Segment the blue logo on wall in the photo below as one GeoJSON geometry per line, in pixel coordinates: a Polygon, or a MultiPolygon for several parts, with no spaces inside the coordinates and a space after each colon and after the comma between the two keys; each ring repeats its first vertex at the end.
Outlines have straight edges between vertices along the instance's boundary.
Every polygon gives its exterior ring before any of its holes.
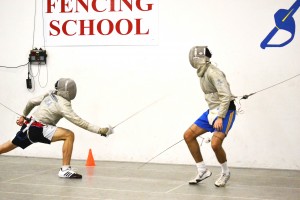
{"type": "Polygon", "coordinates": [[[300,0],[296,0],[296,1],[288,10],[284,9],[280,9],[276,12],[274,16],[276,25],[261,43],[260,45],[262,49],[265,49],[267,47],[282,47],[288,44],[294,39],[295,31],[295,21],[293,17],[293,16],[297,10],[300,6],[300,0]],[[291,33],[291,37],[286,41],[280,44],[269,44],[270,40],[274,37],[278,30],[280,30],[281,29],[287,31],[290,33],[291,33]]]}

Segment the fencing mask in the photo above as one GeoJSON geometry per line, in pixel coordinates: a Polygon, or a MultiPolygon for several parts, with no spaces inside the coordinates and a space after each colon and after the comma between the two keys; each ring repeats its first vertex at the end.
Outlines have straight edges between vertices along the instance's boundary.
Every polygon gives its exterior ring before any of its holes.
{"type": "Polygon", "coordinates": [[[61,78],[56,82],[55,87],[56,91],[57,89],[57,95],[62,97],[70,101],[72,100],[76,97],[77,89],[76,84],[73,79],[67,78],[61,78]]]}
{"type": "Polygon", "coordinates": [[[203,77],[204,74],[208,66],[207,63],[209,63],[212,55],[207,46],[195,46],[191,48],[189,54],[189,60],[191,65],[196,69],[199,77],[203,77]]]}

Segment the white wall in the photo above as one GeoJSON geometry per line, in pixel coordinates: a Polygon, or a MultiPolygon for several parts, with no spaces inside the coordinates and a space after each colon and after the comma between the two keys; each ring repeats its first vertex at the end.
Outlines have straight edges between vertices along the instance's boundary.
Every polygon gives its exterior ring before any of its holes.
{"type": "MultiPolygon", "coordinates": [[[[85,47],[47,47],[48,57],[48,83],[46,88],[40,88],[38,78],[35,79],[36,88],[34,92],[27,91],[25,83],[28,68],[8,69],[0,68],[0,102],[21,113],[28,99],[52,89],[55,81],[61,77],[70,77],[77,81],[78,95],[72,103],[74,109],[81,117],[95,124],[116,124],[159,98],[165,97],[158,102],[117,127],[111,137],[105,138],[76,127],[64,119],[57,124],[71,129],[77,134],[72,159],[86,159],[90,147],[96,160],[136,161],[145,162],[181,139],[184,131],[207,109],[195,70],[189,65],[188,56],[189,49],[195,45],[208,45],[213,53],[213,60],[226,74],[234,95],[242,95],[257,91],[300,73],[299,56],[300,34],[297,29],[295,38],[288,46],[281,48],[270,48],[263,50],[258,45],[275,25],[273,15],[280,8],[289,8],[295,0],[282,1],[274,0],[257,1],[218,0],[194,0],[180,1],[164,0],[159,2],[159,46],[107,46],[85,47]]],[[[230,166],[258,168],[300,169],[299,153],[300,149],[300,122],[299,90],[300,76],[281,85],[257,94],[242,102],[242,107],[245,113],[237,116],[236,121],[224,145],[230,166]]],[[[32,44],[34,1],[2,0],[0,4],[0,42],[1,46],[0,65],[13,66],[26,63],[32,44]]],[[[25,150],[17,149],[6,155],[16,155],[61,158],[61,142],[49,145],[35,144],[25,150]]],[[[193,164],[194,162],[184,142],[177,145],[152,161],[160,163],[193,164]]],[[[12,138],[19,128],[15,124],[16,115],[0,105],[0,143],[12,138]]],[[[41,12],[38,9],[35,42],[35,46],[43,47],[41,12]]],[[[202,149],[205,161],[209,166],[218,164],[209,145],[205,144],[202,149]]],[[[43,66],[39,77],[41,86],[46,84],[47,70],[43,66]]],[[[284,32],[276,34],[275,42],[285,40],[290,36],[284,32]]],[[[296,26],[300,25],[300,11],[294,15],[296,26]]],[[[36,74],[38,67],[33,67],[36,74]]]]}

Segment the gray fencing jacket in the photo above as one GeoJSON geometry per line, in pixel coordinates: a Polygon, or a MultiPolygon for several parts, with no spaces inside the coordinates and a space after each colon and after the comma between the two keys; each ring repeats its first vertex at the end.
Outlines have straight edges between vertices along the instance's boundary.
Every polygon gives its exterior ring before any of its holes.
{"type": "Polygon", "coordinates": [[[205,100],[207,101],[209,108],[209,110],[214,110],[218,109],[218,113],[217,116],[223,118],[225,117],[229,107],[230,101],[234,100],[234,98],[231,92],[229,83],[227,82],[225,74],[219,69],[215,66],[209,63],[207,68],[203,76],[200,76],[198,71],[198,75],[200,79],[200,84],[202,89],[205,94],[205,100]]]}
{"type": "Polygon", "coordinates": [[[51,125],[56,125],[61,118],[66,118],[67,120],[80,127],[91,132],[98,133],[100,127],[99,127],[88,122],[79,117],[72,109],[71,102],[60,96],[56,95],[52,93],[48,93],[43,95],[30,99],[27,104],[23,112],[23,116],[27,116],[35,106],[39,106],[36,110],[32,115],[35,120],[44,124],[51,125]]]}

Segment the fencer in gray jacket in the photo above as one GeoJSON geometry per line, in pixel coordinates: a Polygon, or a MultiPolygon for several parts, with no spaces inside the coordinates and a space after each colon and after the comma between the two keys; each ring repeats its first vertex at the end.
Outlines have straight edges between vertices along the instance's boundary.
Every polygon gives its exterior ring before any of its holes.
{"type": "Polygon", "coordinates": [[[196,184],[211,176],[212,173],[207,169],[202,157],[199,145],[196,138],[201,135],[207,132],[212,132],[213,136],[211,141],[211,145],[220,164],[222,172],[220,178],[215,182],[215,186],[220,187],[225,186],[230,177],[230,172],[227,163],[226,154],[222,146],[223,141],[231,128],[235,119],[236,114],[236,110],[234,102],[234,98],[231,92],[229,84],[224,73],[210,62],[210,59],[212,55],[207,46],[194,46],[189,53],[189,60],[191,65],[197,70],[197,74],[200,80],[200,86],[205,95],[205,99],[208,105],[208,110],[201,115],[186,131],[184,134],[185,141],[196,163],[197,171],[197,176],[188,183],[192,184],[196,184]]]}
{"type": "Polygon", "coordinates": [[[65,118],[76,125],[86,130],[105,136],[112,134],[112,129],[110,126],[101,128],[86,121],[79,117],[73,110],[70,102],[76,97],[77,91],[76,83],[71,78],[60,78],[55,85],[55,90],[40,96],[30,99],[27,104],[23,112],[23,115],[17,120],[17,124],[21,126],[21,129],[11,141],[10,140],[0,146],[0,154],[8,152],[18,147],[25,149],[30,145],[37,142],[48,144],[58,141],[64,141],[62,152],[62,166],[57,175],[62,178],[82,178],[82,176],[73,170],[70,165],[74,139],[74,133],[70,130],[61,127],[57,127],[56,125],[60,119],[65,118]],[[28,116],[35,106],[38,106],[31,116],[28,116]]]}

